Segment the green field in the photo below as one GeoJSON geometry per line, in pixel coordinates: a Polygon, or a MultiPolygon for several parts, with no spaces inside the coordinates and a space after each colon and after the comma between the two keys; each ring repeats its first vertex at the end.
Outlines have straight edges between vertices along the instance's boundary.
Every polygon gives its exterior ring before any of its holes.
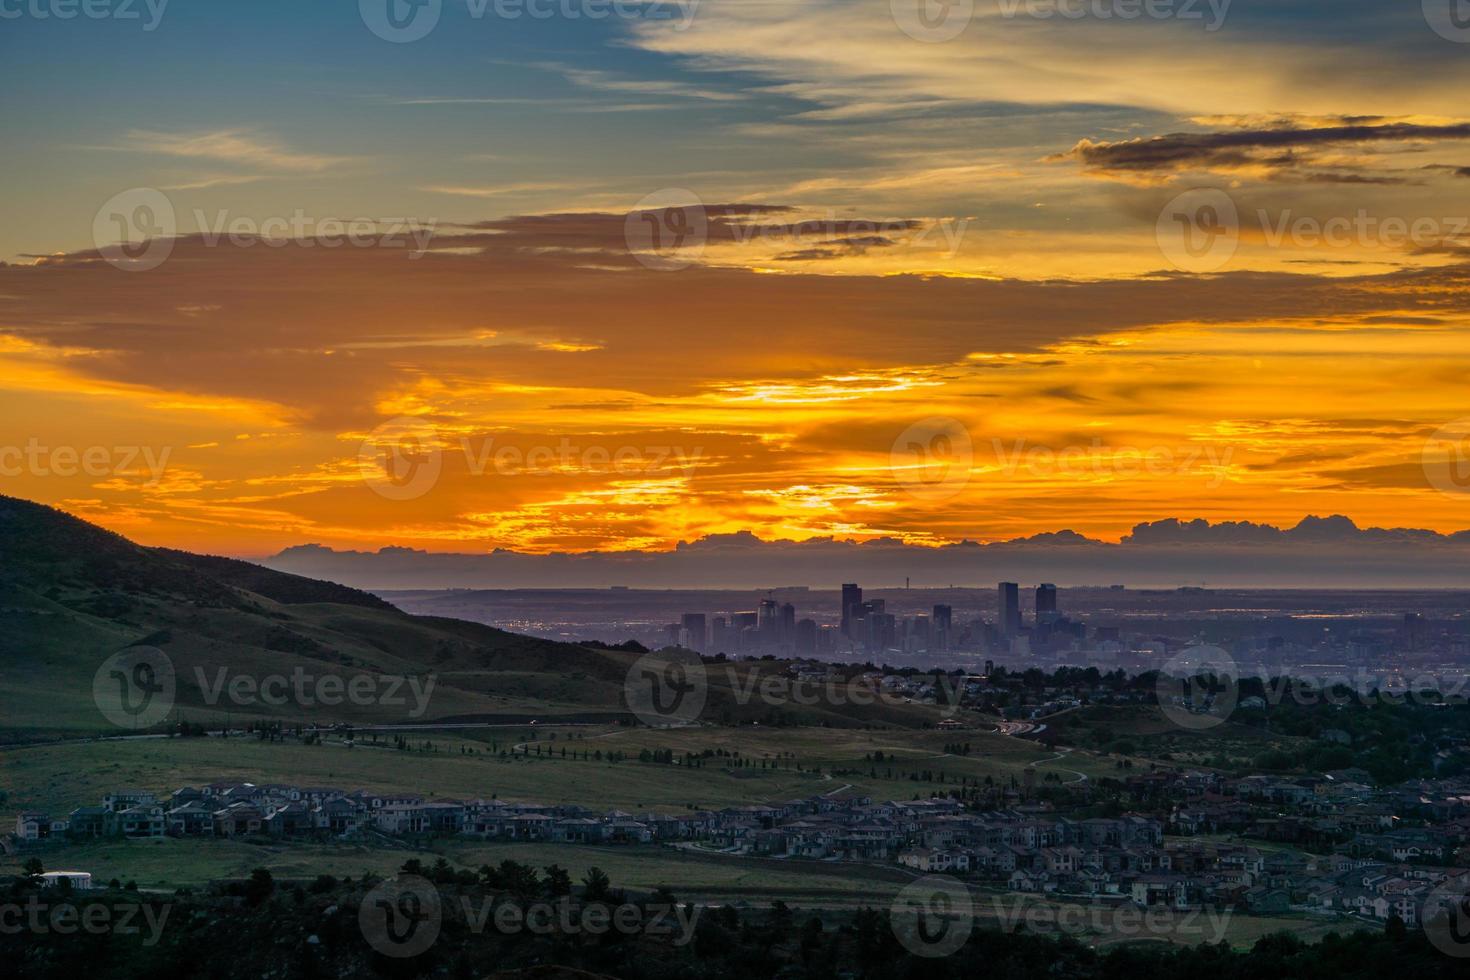
{"type": "MultiPolygon", "coordinates": [[[[322,874],[356,878],[366,873],[389,877],[411,858],[430,864],[442,857],[455,867],[472,870],[509,859],[542,868],[557,863],[578,880],[593,866],[606,871],[615,886],[643,892],[666,886],[684,900],[763,907],[778,899],[796,907],[847,908],[888,906],[902,887],[919,876],[902,868],[842,862],[788,861],[694,853],[666,846],[584,846],[560,844],[440,841],[424,847],[378,848],[355,844],[284,843],[270,844],[236,840],[163,840],[153,841],[107,841],[38,851],[48,868],[86,870],[99,880],[133,881],[144,891],[197,887],[214,880],[243,878],[256,868],[267,868],[280,881],[304,881],[322,874]]],[[[1286,930],[1310,941],[1345,924],[1339,920],[1290,916],[1259,917],[1236,914],[1144,912],[1126,904],[1107,906],[978,888],[973,891],[973,910],[979,927],[1069,933],[1092,945],[1161,940],[1191,945],[1222,938],[1242,950],[1264,934],[1286,930]]],[[[18,862],[0,860],[0,874],[16,873],[18,862]]]]}
{"type": "MultiPolygon", "coordinates": [[[[558,863],[578,879],[594,866],[604,869],[617,886],[649,891],[665,885],[685,897],[707,900],[769,900],[776,897],[839,905],[884,900],[916,876],[902,869],[835,862],[799,862],[692,853],[682,849],[652,845],[600,847],[549,843],[507,843],[448,840],[421,847],[392,848],[340,843],[266,843],[231,840],[165,838],[161,840],[93,842],[38,852],[49,866],[87,870],[100,880],[133,880],[143,889],[169,889],[201,885],[213,880],[245,877],[253,868],[264,867],[283,880],[311,879],[320,874],[358,877],[367,872],[389,877],[412,857],[430,864],[442,856],[454,866],[472,870],[509,859],[542,867],[558,863]]],[[[8,859],[0,865],[0,873],[15,873],[19,863],[8,859]]]]}
{"type": "Polygon", "coordinates": [[[110,788],[137,787],[163,794],[181,786],[224,780],[274,782],[413,792],[429,797],[489,798],[583,805],[624,810],[711,808],[815,795],[850,786],[878,797],[906,799],[938,789],[941,783],[910,779],[911,774],[943,772],[948,786],[961,777],[974,780],[1019,778],[1026,766],[1063,769],[1111,773],[1112,762],[1077,752],[1064,759],[1033,743],[978,731],[957,733],[831,729],[698,728],[667,730],[613,727],[550,731],[528,729],[477,731],[473,740],[460,733],[412,732],[415,747],[432,741],[436,751],[402,751],[362,742],[350,748],[335,740],[312,746],[247,738],[142,739],[61,743],[0,749],[0,790],[7,794],[7,811],[30,808],[61,812],[98,801],[110,788]],[[639,762],[636,755],[644,748],[676,751],[735,750],[752,763],[736,768],[731,758],[708,758],[700,768],[639,762]],[[619,762],[560,758],[563,747],[572,753],[618,750],[629,757],[619,762]],[[542,748],[543,756],[500,758],[498,753],[521,743],[542,748]],[[958,741],[971,743],[970,755],[945,754],[944,745],[958,741]],[[874,752],[884,753],[881,764],[864,760],[874,752]]]}

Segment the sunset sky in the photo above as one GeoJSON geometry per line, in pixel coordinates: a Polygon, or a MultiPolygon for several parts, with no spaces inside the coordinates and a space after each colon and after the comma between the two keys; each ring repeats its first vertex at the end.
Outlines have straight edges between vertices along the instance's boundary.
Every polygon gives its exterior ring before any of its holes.
{"type": "Polygon", "coordinates": [[[1066,528],[1113,541],[1140,522],[1172,517],[1295,523],[1308,514],[1346,514],[1362,525],[1470,529],[1470,486],[1445,464],[1470,458],[1470,22],[1450,18],[1451,0],[1176,0],[1173,17],[1122,17],[1142,0],[987,0],[916,8],[920,0],[708,0],[613,7],[611,0],[453,0],[397,9],[421,38],[391,40],[385,0],[206,2],[94,2],[111,16],[59,18],[56,0],[0,1],[0,163],[0,492],[54,504],[149,544],[258,557],[306,541],[359,550],[391,545],[441,551],[662,549],[709,534],[748,530],[766,539],[898,537],[916,544],[1011,538],[1066,528]]]}

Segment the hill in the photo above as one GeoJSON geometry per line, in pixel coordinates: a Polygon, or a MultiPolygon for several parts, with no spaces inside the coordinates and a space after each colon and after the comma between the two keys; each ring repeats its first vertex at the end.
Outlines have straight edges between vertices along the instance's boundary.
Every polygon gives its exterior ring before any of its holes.
{"type": "MultiPolygon", "coordinates": [[[[176,681],[172,712],[157,727],[182,720],[211,727],[269,718],[287,723],[415,724],[456,722],[603,721],[627,717],[623,685],[638,655],[633,651],[586,647],[529,637],[462,620],[409,614],[366,592],[233,559],[146,547],[48,506],[0,496],[0,738],[11,740],[68,733],[119,734],[98,709],[92,682],[108,659],[132,646],[153,646],[168,656],[176,681]]],[[[749,696],[751,672],[781,672],[783,663],[765,662],[709,670],[707,719],[728,722],[925,725],[938,719],[933,709],[918,705],[788,705],[777,709],[749,696]]]]}
{"type": "Polygon", "coordinates": [[[227,558],[145,547],[53,508],[0,496],[0,702],[6,734],[108,730],[92,698],[93,676],[108,657],[134,644],[158,647],[171,659],[177,675],[176,717],[212,726],[228,719],[277,718],[289,721],[418,722],[451,717],[468,720],[499,715],[531,716],[592,710],[604,718],[620,712],[621,681],[627,669],[617,655],[521,636],[474,623],[409,615],[368,593],[227,558]],[[376,694],[359,703],[328,704],[294,697],[286,704],[267,704],[265,691],[240,700],[215,683],[243,678],[247,688],[271,677],[358,678],[381,694],[395,677],[426,678],[432,671],[436,682],[422,713],[415,702],[389,706],[376,694]]]}

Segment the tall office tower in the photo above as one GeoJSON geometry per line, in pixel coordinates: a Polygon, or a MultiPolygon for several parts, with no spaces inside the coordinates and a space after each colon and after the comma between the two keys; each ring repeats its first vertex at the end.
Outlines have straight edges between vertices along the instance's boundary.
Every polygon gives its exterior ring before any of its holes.
{"type": "Polygon", "coordinates": [[[907,639],[911,640],[914,651],[928,651],[933,649],[932,623],[929,617],[920,614],[915,616],[909,624],[907,639]]]}
{"type": "Polygon", "coordinates": [[[794,605],[790,603],[785,603],[779,607],[778,630],[778,638],[784,645],[794,642],[796,630],[796,611],[794,605]]]}
{"type": "Polygon", "coordinates": [[[813,619],[803,619],[795,623],[794,629],[795,651],[799,656],[814,656],[817,652],[817,638],[818,634],[817,625],[813,619]]]}
{"type": "Polygon", "coordinates": [[[1002,634],[1008,638],[1019,634],[1021,627],[1021,616],[1019,604],[1019,587],[1017,583],[1009,582],[1001,582],[998,587],[999,595],[999,624],[1002,634]]]}
{"type": "Polygon", "coordinates": [[[1043,583],[1036,590],[1036,618],[1038,624],[1054,624],[1059,617],[1057,601],[1057,587],[1053,584],[1043,583]]]}
{"type": "Polygon", "coordinates": [[[737,631],[749,628],[754,630],[758,623],[758,613],[754,612],[741,612],[732,614],[731,625],[737,631]]]}
{"type": "Polygon", "coordinates": [[[868,652],[878,654],[895,646],[897,628],[896,618],[892,615],[881,612],[882,600],[864,603],[868,610],[864,620],[867,634],[866,640],[868,652]]]}
{"type": "Polygon", "coordinates": [[[777,602],[773,599],[765,599],[760,601],[758,608],[758,616],[757,627],[762,645],[773,643],[777,637],[779,613],[777,602]]]}
{"type": "Polygon", "coordinates": [[[1418,652],[1422,646],[1426,631],[1424,618],[1421,613],[1404,613],[1403,620],[1402,641],[1405,648],[1411,652],[1418,652]]]}
{"type": "Polygon", "coordinates": [[[841,633],[844,637],[855,638],[852,627],[852,621],[857,616],[863,601],[862,596],[862,589],[856,584],[842,584],[841,591],[841,621],[840,625],[841,633]]]}
{"type": "Polygon", "coordinates": [[[684,613],[681,619],[681,624],[686,636],[686,641],[688,648],[698,652],[704,652],[707,645],[706,620],[705,613],[684,613]]]}
{"type": "Polygon", "coordinates": [[[726,653],[731,645],[728,633],[726,617],[717,616],[712,619],[711,628],[710,650],[715,653],[726,653]]]}
{"type": "Polygon", "coordinates": [[[680,623],[672,623],[665,626],[663,630],[665,636],[666,646],[674,647],[678,647],[682,645],[682,628],[680,623]]]}
{"type": "Polygon", "coordinates": [[[952,615],[952,606],[945,604],[937,604],[933,607],[932,614],[933,648],[939,650],[948,650],[951,645],[952,615]]]}

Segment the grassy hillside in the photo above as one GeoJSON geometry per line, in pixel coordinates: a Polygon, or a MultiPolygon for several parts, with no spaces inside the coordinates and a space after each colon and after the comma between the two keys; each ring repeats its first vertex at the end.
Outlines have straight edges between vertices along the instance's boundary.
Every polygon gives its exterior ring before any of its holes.
{"type": "MultiPolygon", "coordinates": [[[[177,674],[176,710],[167,718],[214,727],[265,718],[286,722],[419,723],[437,721],[607,720],[624,714],[624,681],[636,654],[529,638],[468,621],[408,615],[369,593],[229,559],[145,547],[50,507],[0,496],[0,739],[12,740],[68,734],[120,734],[98,711],[92,692],[94,676],[110,656],[137,644],[166,652],[177,674]],[[291,678],[298,672],[316,680],[328,675],[386,693],[397,677],[410,678],[428,698],[413,698],[407,685],[398,686],[399,704],[384,698],[334,705],[294,697],[274,706],[256,697],[232,698],[226,693],[237,680],[252,687],[271,677],[291,678]]],[[[781,671],[779,662],[710,670],[707,720],[719,723],[881,724],[918,727],[938,720],[933,709],[917,705],[793,705],[776,708],[741,696],[747,671],[781,671]]]]}
{"type": "Polygon", "coordinates": [[[105,659],[129,645],[144,644],[164,650],[177,669],[177,709],[187,720],[206,724],[272,717],[292,721],[414,722],[439,718],[619,710],[624,655],[524,637],[476,624],[406,615],[372,594],[228,559],[146,547],[53,509],[13,498],[0,498],[0,702],[6,734],[110,731],[92,699],[92,678],[105,659]],[[437,676],[423,717],[406,717],[413,705],[343,704],[337,707],[233,703],[224,695],[211,706],[206,695],[219,678],[290,676],[299,669],[311,677],[437,676]],[[593,680],[576,686],[542,682],[573,672],[593,680]]]}

